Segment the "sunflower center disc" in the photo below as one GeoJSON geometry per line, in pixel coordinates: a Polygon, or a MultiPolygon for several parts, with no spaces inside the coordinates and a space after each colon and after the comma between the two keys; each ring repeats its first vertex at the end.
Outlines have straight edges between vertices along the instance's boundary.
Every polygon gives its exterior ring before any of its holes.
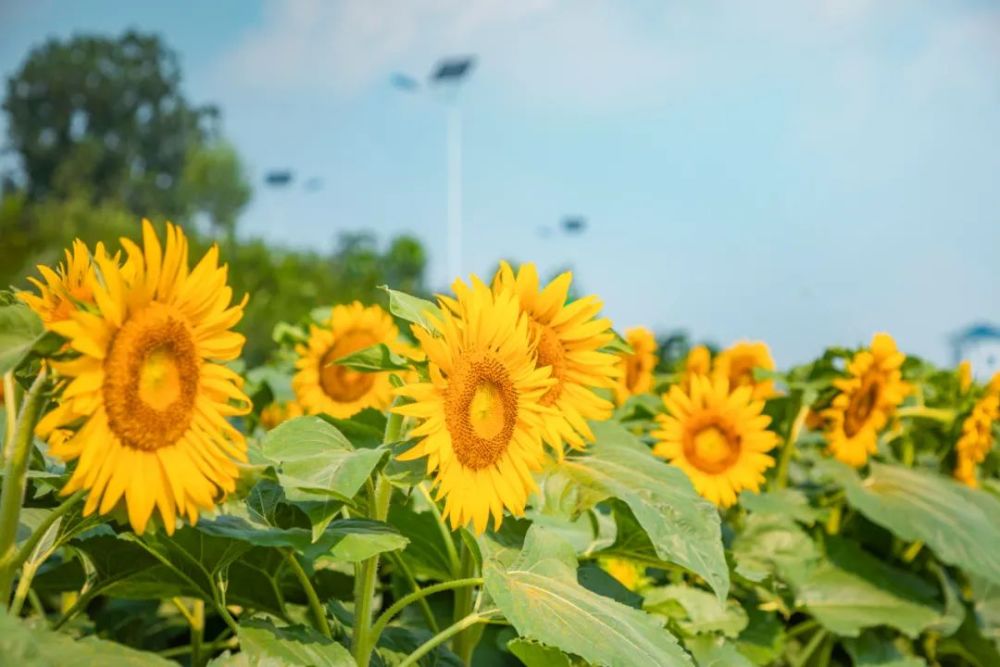
{"type": "Polygon", "coordinates": [[[552,406],[561,395],[562,387],[562,382],[566,367],[566,357],[564,348],[556,333],[547,326],[535,323],[536,331],[538,336],[537,351],[537,366],[551,366],[551,373],[556,382],[540,399],[540,403],[544,406],[552,406]]]}
{"type": "Polygon", "coordinates": [[[338,338],[322,358],[320,365],[320,383],[323,391],[336,402],[352,402],[364,396],[372,387],[375,381],[375,374],[356,371],[348,367],[334,364],[336,360],[375,344],[379,342],[367,331],[349,331],[338,338]]]}
{"type": "Polygon", "coordinates": [[[861,431],[871,414],[877,402],[880,390],[878,381],[866,383],[852,398],[845,413],[844,424],[844,432],[849,438],[861,431]]]}
{"type": "Polygon", "coordinates": [[[171,315],[167,308],[154,305],[126,321],[114,337],[104,363],[105,377],[102,389],[110,428],[125,446],[148,451],[175,444],[189,429],[198,389],[199,360],[191,333],[183,321],[171,315]]]}
{"type": "Polygon", "coordinates": [[[717,473],[728,469],[739,455],[739,447],[737,438],[715,425],[708,425],[694,433],[688,448],[688,457],[694,465],[705,472],[717,473]]]}
{"type": "Polygon", "coordinates": [[[448,391],[445,398],[445,419],[456,458],[464,466],[477,471],[497,462],[510,444],[517,421],[517,392],[504,365],[498,360],[487,355],[477,355],[458,364],[450,379],[448,391]]]}

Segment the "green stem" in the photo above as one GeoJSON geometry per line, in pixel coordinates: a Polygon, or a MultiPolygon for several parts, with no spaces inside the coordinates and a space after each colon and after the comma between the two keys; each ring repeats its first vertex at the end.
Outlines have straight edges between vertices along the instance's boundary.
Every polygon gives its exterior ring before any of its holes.
{"type": "Polygon", "coordinates": [[[812,655],[826,638],[828,634],[826,630],[820,629],[814,634],[798,656],[796,660],[790,662],[792,667],[803,667],[809,660],[812,655]]]}
{"type": "Polygon", "coordinates": [[[809,631],[817,627],[819,623],[814,619],[807,619],[796,625],[787,631],[786,635],[786,639],[789,639],[809,631]]]}
{"type": "MultiPolygon", "coordinates": [[[[473,612],[473,589],[469,587],[463,587],[455,590],[454,599],[454,622],[458,622],[473,612]]],[[[452,649],[464,664],[470,664],[475,643],[473,639],[470,626],[470,630],[460,632],[454,637],[452,649]]],[[[475,577],[476,571],[475,561],[468,546],[463,540],[460,565],[460,578],[466,579],[475,577]]]]}
{"type": "Polygon", "coordinates": [[[14,376],[13,371],[8,371],[3,377],[4,400],[6,412],[6,434],[4,442],[4,462],[6,459],[10,446],[14,439],[16,424],[16,401],[14,376]]]}
{"type": "Polygon", "coordinates": [[[288,561],[296,577],[303,588],[306,594],[311,612],[314,618],[316,629],[327,638],[332,638],[332,633],[326,615],[325,610],[307,574],[299,562],[293,550],[287,553],[288,561]]]}
{"type": "Polygon", "coordinates": [[[791,459],[795,451],[795,445],[810,409],[808,405],[802,405],[791,425],[788,436],[785,441],[781,450],[775,476],[772,481],[772,490],[781,489],[787,487],[787,478],[791,459]]]}
{"type": "MultiPolygon", "coordinates": [[[[352,652],[359,667],[367,667],[374,647],[371,638],[372,607],[374,600],[379,560],[379,555],[377,554],[357,565],[354,594],[355,599],[354,626],[352,637],[352,652]]],[[[369,503],[370,518],[380,521],[386,520],[392,490],[391,483],[380,473],[370,496],[369,503]]],[[[390,435],[391,423],[396,415],[391,415],[385,432],[390,435]]]]}
{"type": "Polygon", "coordinates": [[[483,584],[483,580],[480,576],[450,581],[419,589],[397,601],[381,614],[373,626],[371,635],[373,642],[377,642],[381,633],[392,619],[409,604],[416,602],[436,593],[454,589],[475,587],[483,584]]]}
{"type": "MultiPolygon", "coordinates": [[[[214,642],[202,645],[203,652],[206,657],[212,653],[221,650],[237,648],[239,642],[234,638],[230,638],[223,641],[214,642]]],[[[193,646],[189,645],[184,645],[159,651],[158,655],[164,658],[178,657],[192,652],[193,646]]]]}
{"type": "Polygon", "coordinates": [[[27,538],[12,560],[12,568],[16,570],[26,562],[35,548],[55,521],[65,515],[85,494],[85,490],[79,490],[67,498],[43,518],[36,530],[27,538]]]}
{"type": "Polygon", "coordinates": [[[15,572],[12,566],[15,556],[14,552],[16,535],[26,483],[27,464],[31,453],[35,425],[42,410],[47,376],[46,368],[43,366],[25,397],[18,420],[14,437],[7,449],[6,469],[0,499],[0,609],[7,608],[15,572]]]}
{"type": "Polygon", "coordinates": [[[924,544],[922,540],[916,540],[908,546],[908,547],[903,553],[901,557],[904,562],[909,563],[915,559],[920,552],[924,544]]]}
{"type": "Polygon", "coordinates": [[[832,535],[836,535],[840,532],[842,515],[842,505],[837,505],[832,508],[825,527],[827,534],[832,535]]]}
{"type": "Polygon", "coordinates": [[[94,595],[89,591],[81,592],[68,610],[67,609],[54,625],[52,630],[58,630],[66,623],[87,607],[94,595]]]}
{"type": "Polygon", "coordinates": [[[896,413],[897,417],[904,418],[908,417],[923,418],[945,422],[949,422],[953,420],[955,416],[955,411],[950,409],[930,408],[920,405],[918,406],[911,406],[898,409],[896,413]]]}
{"type": "Polygon", "coordinates": [[[430,507],[431,512],[434,516],[445,547],[451,568],[452,576],[458,576],[460,569],[460,562],[457,550],[455,546],[451,531],[443,518],[436,502],[427,488],[424,482],[420,482],[417,487],[427,502],[430,507]]]}
{"type": "Polygon", "coordinates": [[[192,667],[201,667],[202,664],[207,661],[207,655],[203,655],[205,616],[205,606],[203,600],[199,599],[193,601],[192,616],[192,621],[190,625],[191,663],[192,667]]]}
{"type": "MultiPolygon", "coordinates": [[[[421,590],[420,586],[408,565],[405,562],[399,555],[393,552],[387,552],[387,557],[391,559],[394,565],[403,575],[407,582],[414,592],[421,590]]],[[[426,598],[421,598],[417,601],[425,618],[428,627],[432,632],[436,633],[440,631],[436,618],[427,601],[426,598]]]]}
{"type": "Polygon", "coordinates": [[[410,667],[418,663],[419,660],[437,647],[450,639],[450,638],[468,628],[485,621],[492,612],[481,612],[469,614],[433,637],[418,648],[397,666],[400,667],[410,667]]]}
{"type": "Polygon", "coordinates": [[[911,437],[905,437],[902,444],[901,459],[902,464],[907,467],[913,467],[915,459],[915,445],[911,437]]]}

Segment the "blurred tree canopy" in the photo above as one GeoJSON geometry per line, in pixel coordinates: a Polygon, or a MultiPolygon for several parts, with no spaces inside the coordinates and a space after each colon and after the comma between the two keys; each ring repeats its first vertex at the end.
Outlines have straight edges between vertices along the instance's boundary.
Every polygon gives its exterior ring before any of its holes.
{"type": "Polygon", "coordinates": [[[0,209],[0,284],[25,288],[36,263],[58,263],[64,249],[77,236],[91,245],[101,240],[116,247],[118,236],[137,237],[141,217],[181,223],[191,237],[193,251],[202,252],[214,239],[222,243],[235,293],[252,295],[240,328],[248,337],[246,356],[250,364],[262,361],[272,348],[271,329],[279,320],[296,321],[319,305],[358,299],[369,303],[383,298],[375,288],[386,283],[410,292],[424,293],[425,251],[416,239],[404,236],[392,240],[383,252],[370,232],[340,234],[336,249],[328,254],[269,246],[260,240],[244,240],[237,235],[238,219],[253,193],[237,150],[221,137],[221,114],[215,106],[192,106],[181,92],[182,75],[176,54],[155,35],[128,32],[120,37],[76,36],[64,41],[52,39],[31,51],[20,69],[7,80],[3,108],[8,120],[7,148],[20,160],[18,172],[4,175],[0,209]]]}

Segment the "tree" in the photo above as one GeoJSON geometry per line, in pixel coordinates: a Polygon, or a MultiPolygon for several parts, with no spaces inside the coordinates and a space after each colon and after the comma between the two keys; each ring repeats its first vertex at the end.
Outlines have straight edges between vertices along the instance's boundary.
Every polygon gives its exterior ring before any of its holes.
{"type": "Polygon", "coordinates": [[[192,107],[180,92],[181,73],[176,55],[155,36],[128,32],[118,39],[94,36],[76,36],[66,41],[52,40],[33,50],[18,72],[9,79],[3,107],[8,116],[8,141],[20,158],[26,194],[31,202],[50,196],[83,196],[95,202],[109,199],[119,201],[138,215],[178,217],[188,212],[179,187],[188,157],[214,130],[210,127],[218,113],[213,107],[192,107]]]}
{"type": "Polygon", "coordinates": [[[206,215],[215,231],[231,239],[235,233],[237,219],[239,214],[251,198],[251,188],[246,180],[241,162],[234,148],[225,142],[217,142],[210,145],[195,147],[188,156],[181,178],[180,193],[189,210],[189,215],[206,215]]]}

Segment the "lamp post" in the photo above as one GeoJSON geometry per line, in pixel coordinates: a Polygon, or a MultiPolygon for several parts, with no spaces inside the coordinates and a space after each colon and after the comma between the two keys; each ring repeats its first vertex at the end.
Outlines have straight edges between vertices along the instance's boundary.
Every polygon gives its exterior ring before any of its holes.
{"type": "MultiPolygon", "coordinates": [[[[428,83],[441,93],[441,98],[446,106],[447,224],[447,241],[446,252],[449,281],[462,275],[461,257],[462,251],[462,181],[461,172],[462,150],[462,121],[461,110],[457,103],[457,94],[459,86],[471,72],[476,59],[470,56],[445,58],[437,64],[428,78],[428,83]]],[[[414,78],[395,73],[390,80],[396,88],[406,92],[419,91],[419,84],[414,78]]]]}

